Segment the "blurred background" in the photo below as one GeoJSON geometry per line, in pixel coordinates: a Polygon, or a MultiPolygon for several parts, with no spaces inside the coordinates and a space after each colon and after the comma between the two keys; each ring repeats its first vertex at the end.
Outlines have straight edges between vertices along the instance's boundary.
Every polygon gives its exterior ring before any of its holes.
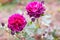
{"type": "MultiPolygon", "coordinates": [[[[26,9],[25,8],[28,3],[34,1],[41,1],[39,2],[44,1],[44,3],[46,7],[46,14],[50,14],[51,15],[51,19],[49,19],[53,21],[50,23],[55,23],[60,25],[60,0],[0,0],[0,23],[4,22],[3,23],[7,24],[8,17],[13,14],[19,12],[17,13],[21,13],[24,12],[22,13],[26,12],[26,9]]],[[[9,35],[9,33],[5,30],[3,28],[1,29],[0,27],[0,40],[15,40],[15,38],[13,36],[9,35]]],[[[17,38],[16,40],[18,40],[17,38]]],[[[1,24],[0,25],[1,27],[1,24]]]]}

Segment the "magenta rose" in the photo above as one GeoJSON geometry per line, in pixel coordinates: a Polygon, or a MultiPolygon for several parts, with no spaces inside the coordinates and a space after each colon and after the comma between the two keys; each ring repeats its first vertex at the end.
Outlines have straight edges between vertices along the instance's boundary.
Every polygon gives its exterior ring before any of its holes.
{"type": "Polygon", "coordinates": [[[8,28],[12,30],[11,31],[14,33],[17,32],[22,31],[25,26],[27,23],[25,19],[22,15],[18,14],[13,14],[13,15],[9,17],[8,22],[8,28]]]}
{"type": "Polygon", "coordinates": [[[26,7],[27,12],[30,17],[33,17],[38,18],[42,15],[43,15],[45,10],[44,3],[40,2],[30,2],[26,7]]]}

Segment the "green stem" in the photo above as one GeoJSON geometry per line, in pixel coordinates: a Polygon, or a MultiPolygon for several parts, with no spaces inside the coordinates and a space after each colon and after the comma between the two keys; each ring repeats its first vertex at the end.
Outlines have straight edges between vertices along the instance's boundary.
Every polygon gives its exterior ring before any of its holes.
{"type": "Polygon", "coordinates": [[[36,19],[36,25],[38,29],[40,26],[39,19],[36,19]]]}

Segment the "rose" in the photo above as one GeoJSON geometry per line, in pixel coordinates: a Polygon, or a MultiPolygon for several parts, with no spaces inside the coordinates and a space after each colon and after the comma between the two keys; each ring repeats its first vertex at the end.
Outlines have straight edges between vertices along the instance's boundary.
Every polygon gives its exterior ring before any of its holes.
{"type": "Polygon", "coordinates": [[[14,32],[11,34],[14,34],[16,32],[22,31],[26,24],[27,23],[25,19],[22,15],[18,14],[13,14],[13,15],[9,17],[8,22],[8,28],[12,30],[10,31],[14,32]]]}

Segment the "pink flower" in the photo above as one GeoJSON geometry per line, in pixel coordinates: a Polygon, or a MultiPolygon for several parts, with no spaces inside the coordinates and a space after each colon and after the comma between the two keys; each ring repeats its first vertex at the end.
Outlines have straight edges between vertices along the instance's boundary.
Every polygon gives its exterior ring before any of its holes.
{"type": "Polygon", "coordinates": [[[26,7],[26,11],[27,10],[29,16],[32,17],[39,18],[43,13],[44,15],[45,8],[45,6],[44,8],[42,1],[41,3],[39,2],[33,2],[29,3],[26,7]]]}
{"type": "Polygon", "coordinates": [[[25,26],[27,23],[25,19],[22,15],[18,14],[13,14],[15,15],[10,16],[8,20],[8,28],[12,30],[11,31],[15,32],[13,33],[17,32],[22,31],[25,26]]]}

